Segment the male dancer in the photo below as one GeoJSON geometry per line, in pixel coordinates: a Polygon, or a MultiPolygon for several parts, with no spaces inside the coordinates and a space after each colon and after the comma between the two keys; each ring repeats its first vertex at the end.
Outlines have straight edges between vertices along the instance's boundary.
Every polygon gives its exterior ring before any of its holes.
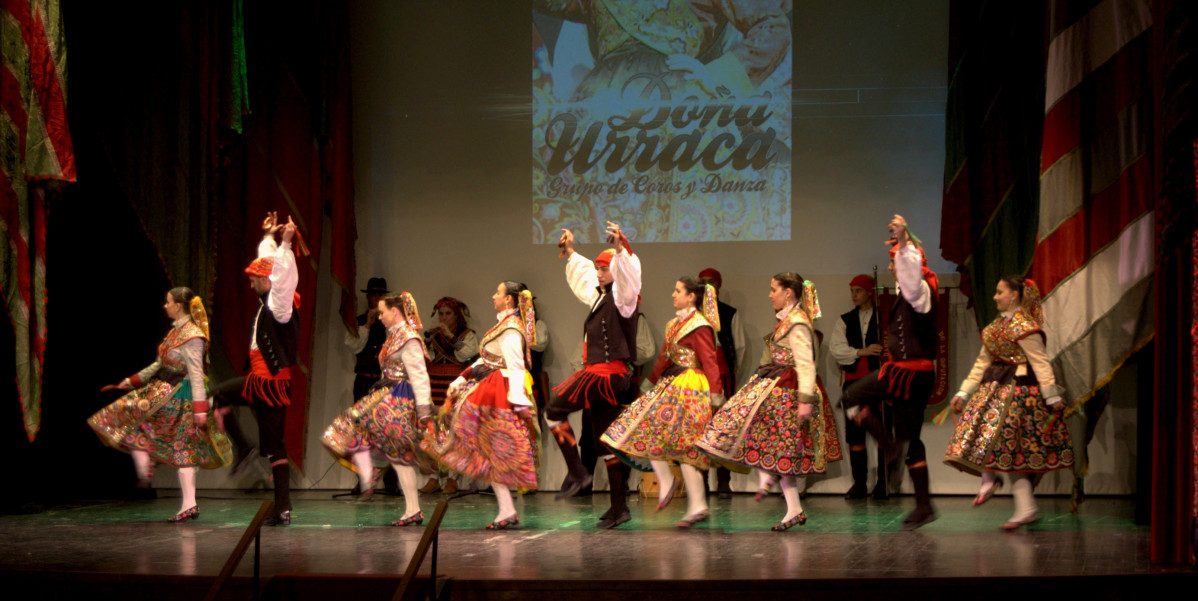
{"type": "MultiPolygon", "coordinates": [[[[850,296],[855,308],[841,316],[834,326],[830,344],[830,352],[839,365],[843,373],[843,390],[847,390],[851,384],[878,370],[881,364],[882,347],[879,342],[878,317],[874,309],[875,280],[870,276],[861,274],[853,278],[849,284],[850,296]]],[[[851,420],[846,419],[845,428],[846,441],[849,447],[849,455],[853,484],[844,497],[850,500],[864,499],[867,495],[866,484],[869,460],[866,447],[866,431],[851,420]]],[[[889,495],[887,484],[886,462],[883,456],[883,450],[878,448],[877,477],[872,495],[877,499],[886,499],[889,495]]],[[[892,431],[893,415],[889,407],[882,405],[882,420],[887,432],[892,431]]]]}
{"type": "MultiPolygon", "coordinates": [[[[724,362],[720,370],[722,381],[720,385],[722,395],[712,395],[713,402],[718,398],[725,401],[736,394],[740,380],[738,373],[743,361],[746,344],[744,329],[737,309],[722,300],[717,300],[717,308],[720,321],[723,326],[717,334],[717,339],[724,362]]],[[[721,499],[730,499],[732,495],[730,484],[730,471],[722,465],[716,464],[717,495],[721,499]]],[[[699,278],[714,285],[718,295],[722,287],[722,275],[718,270],[709,267],[699,272],[699,278]]],[[[720,406],[713,406],[713,413],[718,410],[720,406]]]]}
{"type": "Polygon", "coordinates": [[[558,243],[567,259],[566,270],[567,282],[577,298],[591,308],[584,325],[584,368],[558,386],[546,412],[547,422],[556,439],[570,472],[557,499],[573,496],[591,483],[592,478],[579,457],[576,438],[568,421],[568,415],[587,406],[590,410],[595,448],[602,449],[609,479],[611,506],[596,526],[601,529],[610,529],[631,519],[626,504],[626,481],[621,462],[598,440],[620,413],[619,397],[630,385],[629,363],[635,359],[638,303],[641,284],[641,267],[639,258],[632,253],[629,242],[616,224],[607,221],[607,239],[614,247],[602,252],[593,263],[575,252],[573,247],[574,235],[565,228],[558,243]]]}
{"type": "Polygon", "coordinates": [[[230,437],[240,450],[250,448],[237,423],[228,413],[231,403],[251,405],[258,422],[260,454],[269,458],[274,483],[275,513],[266,521],[269,526],[285,526],[290,524],[291,508],[289,493],[290,470],[284,439],[284,429],[291,384],[291,367],[296,364],[298,354],[299,322],[295,309],[297,302],[298,271],[291,243],[297,229],[290,216],[286,225],[277,225],[277,213],[271,211],[263,222],[264,236],[258,247],[258,257],[245,269],[251,288],[259,296],[260,306],[255,318],[250,343],[250,374],[223,382],[213,388],[212,395],[224,409],[224,425],[230,437]],[[275,234],[282,230],[282,244],[276,244],[275,234]]]}
{"type": "Polygon", "coordinates": [[[379,319],[378,301],[389,292],[385,278],[373,277],[368,280],[366,288],[360,291],[366,294],[367,311],[357,317],[358,329],[353,333],[345,333],[344,344],[355,356],[353,395],[355,401],[367,395],[372,387],[381,377],[381,370],[378,358],[379,353],[387,337],[386,329],[379,319]]]}
{"type": "Polygon", "coordinates": [[[937,280],[935,274],[926,268],[922,249],[912,241],[905,219],[896,214],[888,225],[891,235],[891,257],[889,269],[895,276],[899,293],[891,310],[886,335],[887,360],[878,371],[872,372],[849,387],[842,396],[847,415],[873,436],[884,450],[887,464],[894,464],[900,457],[903,443],[907,443],[906,464],[914,486],[916,508],[904,518],[902,529],[912,530],[934,520],[937,516],[930,502],[928,470],[924,445],[920,439],[924,411],[934,386],[935,376],[937,280]],[[892,398],[897,441],[886,432],[881,419],[882,403],[892,398]]]}

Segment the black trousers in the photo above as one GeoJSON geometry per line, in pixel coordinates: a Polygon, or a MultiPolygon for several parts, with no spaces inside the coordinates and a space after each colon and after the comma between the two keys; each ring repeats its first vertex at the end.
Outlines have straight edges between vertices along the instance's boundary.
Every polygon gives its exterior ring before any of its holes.
{"type": "Polygon", "coordinates": [[[894,436],[899,444],[908,443],[906,463],[909,466],[926,460],[926,451],[920,437],[926,407],[935,383],[935,371],[917,372],[912,379],[907,398],[894,398],[888,390],[888,381],[878,379],[878,372],[876,371],[856,381],[844,391],[842,402],[846,408],[860,407],[870,409],[880,420],[884,402],[891,400],[894,417],[894,436]]]}
{"type": "MultiPolygon", "coordinates": [[[[222,382],[211,389],[211,395],[217,407],[230,407],[236,405],[249,406],[254,413],[258,424],[260,455],[274,461],[288,458],[284,441],[286,406],[271,406],[260,400],[244,398],[243,392],[247,377],[241,376],[222,382]]],[[[244,448],[247,443],[243,440],[236,440],[237,436],[230,432],[230,436],[239,447],[244,448]]],[[[228,419],[233,419],[231,414],[228,419]]],[[[239,431],[240,427],[234,426],[239,431]]]]}
{"type": "Polygon", "coordinates": [[[374,374],[365,375],[361,374],[357,374],[353,384],[353,401],[355,402],[368,394],[371,390],[374,384],[378,382],[381,376],[374,374]]]}
{"type": "MultiPolygon", "coordinates": [[[[551,421],[566,421],[570,413],[584,409],[583,431],[578,444],[582,460],[588,471],[593,471],[598,456],[609,454],[607,447],[600,442],[600,437],[617,418],[626,405],[635,399],[636,391],[631,385],[631,378],[627,375],[622,377],[615,376],[611,378],[612,389],[616,392],[617,404],[613,404],[601,396],[597,390],[580,391],[574,400],[562,395],[555,395],[549,403],[546,410],[546,418],[551,421]],[[589,408],[584,407],[586,398],[591,399],[589,408]]],[[[591,387],[598,389],[597,385],[591,387]]]]}

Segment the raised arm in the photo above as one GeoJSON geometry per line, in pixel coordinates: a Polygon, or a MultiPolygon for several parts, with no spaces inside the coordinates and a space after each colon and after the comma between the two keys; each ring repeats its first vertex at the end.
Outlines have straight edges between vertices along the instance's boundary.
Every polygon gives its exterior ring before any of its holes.
{"type": "Polygon", "coordinates": [[[268,234],[259,245],[259,257],[273,256],[272,272],[270,276],[271,288],[267,304],[276,320],[283,324],[289,322],[293,312],[295,291],[298,285],[298,271],[292,249],[292,239],[296,230],[291,218],[283,228],[282,243],[276,245],[272,235],[268,234]]]}

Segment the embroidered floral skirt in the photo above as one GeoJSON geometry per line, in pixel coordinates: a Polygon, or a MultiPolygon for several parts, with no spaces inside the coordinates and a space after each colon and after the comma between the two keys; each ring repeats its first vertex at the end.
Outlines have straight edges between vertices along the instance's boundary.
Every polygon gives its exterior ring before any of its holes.
{"type": "Polygon", "coordinates": [[[147,452],[155,461],[175,467],[200,467],[212,469],[228,464],[232,457],[232,446],[228,438],[214,427],[199,428],[195,423],[189,381],[175,385],[153,378],[147,385],[128,393],[91,416],[87,422],[106,445],[128,452],[138,450],[147,452]]]}
{"type": "Polygon", "coordinates": [[[729,463],[782,475],[801,476],[825,474],[829,462],[841,459],[842,455],[835,419],[821,385],[817,387],[820,399],[811,418],[804,423],[799,422],[799,396],[796,390],[778,385],[778,378],[755,375],[713,417],[697,446],[721,463],[729,463]]]}
{"type": "Polygon", "coordinates": [[[674,378],[662,378],[654,388],[644,394],[624,410],[601,437],[601,441],[627,463],[643,471],[651,470],[650,461],[657,460],[687,463],[704,470],[709,467],[709,458],[695,447],[711,416],[709,387],[705,376],[693,369],[688,369],[674,378]]]}
{"type": "Polygon", "coordinates": [[[945,464],[978,476],[985,470],[1005,472],[1045,472],[1072,467],[1074,459],[1069,431],[1063,419],[1048,408],[1036,384],[1021,384],[1017,379],[1014,383],[1001,384],[997,381],[984,382],[971,398],[962,413],[945,454],[945,464]]]}
{"type": "Polygon", "coordinates": [[[421,451],[419,445],[420,434],[415,409],[415,393],[410,383],[405,380],[394,385],[374,389],[337,417],[326,430],[321,442],[348,467],[353,467],[346,459],[360,451],[370,451],[393,464],[416,466],[427,473],[435,469],[435,463],[421,451]]]}
{"type": "MultiPolygon", "coordinates": [[[[507,400],[509,383],[498,369],[477,381],[469,380],[462,385],[456,400],[448,398],[441,417],[442,425],[434,436],[424,436],[419,446],[448,470],[482,480],[520,489],[535,490],[537,486],[538,448],[539,432],[535,425],[537,420],[535,406],[530,407],[532,420],[524,420],[515,413],[507,400]]],[[[531,379],[526,377],[526,394],[531,398],[530,387],[531,379]]]]}

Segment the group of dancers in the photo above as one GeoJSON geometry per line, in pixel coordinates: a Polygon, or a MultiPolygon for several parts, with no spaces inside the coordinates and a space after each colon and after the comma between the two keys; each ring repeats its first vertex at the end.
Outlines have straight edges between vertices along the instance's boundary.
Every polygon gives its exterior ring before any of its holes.
{"type": "MultiPolygon", "coordinates": [[[[797,479],[826,473],[828,462],[841,458],[836,421],[815,367],[819,342],[813,322],[822,316],[815,286],[792,271],[771,277],[768,297],[777,319],[756,374],[728,399],[723,399],[717,334],[721,328],[716,287],[699,278],[680,276],[671,292],[676,316],[669,321],[648,390],[639,396],[629,367],[635,356],[642,264],[619,225],[607,222],[608,248],[591,261],[575,251],[573,233],[565,229],[559,239],[568,287],[589,309],[584,325],[583,368],[556,387],[544,409],[545,421],[569,469],[557,498],[572,497],[591,485],[593,477],[582,461],[568,415],[587,407],[594,444],[607,468],[611,503],[595,527],[609,530],[632,519],[626,503],[629,467],[654,473],[659,484],[656,508],[662,512],[683,485],[688,506],[675,526],[688,529],[708,519],[704,472],[713,465],[759,474],[759,500],[776,482],[782,489],[787,511],[771,529],[781,532],[806,523],[797,479]]],[[[511,492],[536,490],[541,434],[528,368],[537,333],[532,294],[522,282],[502,281],[492,296],[496,324],[479,338],[478,358],[450,384],[442,406],[432,404],[425,341],[416,302],[408,292],[383,294],[374,308],[387,333],[378,355],[381,377],[325,430],[321,441],[343,464],[357,472],[364,495],[374,490],[374,458],[385,459],[394,469],[406,503],[395,527],[420,526],[419,474],[442,470],[467,476],[494,491],[499,510],[486,529],[504,529],[520,523],[511,492]]],[[[216,467],[234,461],[232,438],[244,460],[247,446],[227,407],[237,402],[251,405],[258,420],[260,453],[271,461],[275,484],[275,526],[291,523],[287,457],[282,435],[298,338],[295,258],[290,247],[296,227],[270,214],[264,222],[258,257],[245,271],[261,305],[253,323],[249,375],[211,387],[217,407],[213,426],[203,381],[208,324],[200,299],[185,287],[168,291],[164,308],[175,324],[159,348],[159,361],[114,386],[129,392],[88,420],[107,445],[131,452],[140,478],[147,481],[154,462],[177,467],[184,499],[172,522],[196,519],[195,467],[216,467]]],[[[1032,491],[1038,475],[1073,465],[1069,434],[1060,417],[1065,404],[1045,354],[1039,294],[1032,280],[1004,277],[993,296],[1001,315],[982,333],[983,349],[951,405],[961,416],[944,459],[949,465],[983,478],[974,505],[986,502],[1004,483],[998,473],[1009,473],[1016,510],[1003,528],[1016,529],[1039,518],[1032,491]]],[[[926,452],[919,435],[935,375],[937,283],[903,217],[889,221],[891,267],[899,290],[880,342],[855,329],[857,355],[874,362],[847,381],[842,398],[849,424],[876,438],[886,473],[895,474],[903,457],[914,488],[916,508],[904,518],[902,529],[916,529],[937,517],[930,500],[926,452]],[[886,425],[885,414],[893,413],[893,433],[886,425]]]]}

